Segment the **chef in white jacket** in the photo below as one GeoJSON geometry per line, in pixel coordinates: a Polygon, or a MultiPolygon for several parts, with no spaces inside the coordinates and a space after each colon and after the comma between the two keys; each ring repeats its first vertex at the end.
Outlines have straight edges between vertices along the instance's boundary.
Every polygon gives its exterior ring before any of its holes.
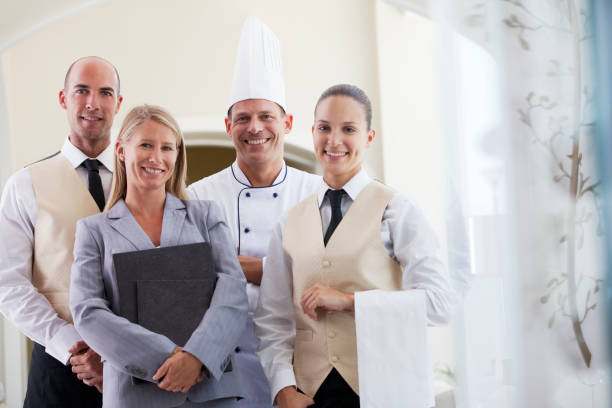
{"type": "Polygon", "coordinates": [[[236,161],[229,167],[189,186],[188,190],[193,199],[215,200],[221,207],[232,232],[240,262],[248,282],[249,318],[243,334],[235,350],[235,362],[246,396],[240,403],[240,407],[272,407],[269,385],[256,353],[258,341],[254,334],[252,316],[258,303],[259,285],[266,268],[265,260],[270,235],[281,214],[315,191],[320,185],[320,177],[287,166],[283,160],[284,138],[291,130],[293,117],[287,113],[280,46],[280,42],[271,30],[255,17],[249,17],[244,23],[239,46],[227,117],[225,121],[227,134],[232,138],[236,152],[236,161]]]}

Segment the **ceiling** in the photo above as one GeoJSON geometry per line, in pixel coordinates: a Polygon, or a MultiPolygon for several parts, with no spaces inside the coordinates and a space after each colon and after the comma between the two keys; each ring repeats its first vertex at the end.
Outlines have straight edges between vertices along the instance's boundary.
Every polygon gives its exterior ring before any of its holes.
{"type": "MultiPolygon", "coordinates": [[[[12,45],[28,35],[80,12],[85,9],[99,5],[109,0],[1,0],[0,5],[0,53],[12,45]]],[[[421,14],[428,14],[428,0],[383,0],[404,9],[408,9],[421,14]]]]}
{"type": "Polygon", "coordinates": [[[78,13],[83,10],[98,5],[108,0],[2,0],[0,3],[0,53],[24,37],[45,27],[78,13]]]}
{"type": "Polygon", "coordinates": [[[426,16],[430,14],[429,5],[430,0],[383,0],[386,2],[395,5],[404,10],[409,10],[422,15],[426,16]]]}

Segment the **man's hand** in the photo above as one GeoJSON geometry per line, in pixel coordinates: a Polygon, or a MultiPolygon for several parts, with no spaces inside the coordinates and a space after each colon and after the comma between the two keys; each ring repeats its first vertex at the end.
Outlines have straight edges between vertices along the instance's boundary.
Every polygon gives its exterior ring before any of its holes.
{"type": "Polygon", "coordinates": [[[322,308],[328,310],[340,311],[347,310],[354,310],[354,294],[331,288],[320,283],[317,283],[304,292],[300,301],[303,312],[313,319],[317,320],[316,308],[322,308]]]}
{"type": "Polygon", "coordinates": [[[79,354],[86,351],[89,347],[84,340],[80,340],[73,344],[68,351],[72,356],[79,354]]]}
{"type": "Polygon", "coordinates": [[[103,365],[100,356],[83,341],[82,340],[77,342],[68,350],[72,355],[69,361],[72,367],[72,372],[77,373],[77,378],[87,385],[96,387],[99,392],[102,392],[103,376],[103,365]]]}
{"type": "Polygon", "coordinates": [[[315,403],[313,399],[299,392],[292,386],[288,386],[280,390],[277,395],[276,400],[280,408],[304,408],[314,404],[315,403]]]}
{"type": "Polygon", "coordinates": [[[238,258],[247,281],[255,284],[260,286],[261,282],[263,273],[263,259],[259,258],[244,256],[240,255],[238,258]]]}
{"type": "Polygon", "coordinates": [[[158,383],[158,387],[167,391],[174,392],[186,392],[194,385],[202,381],[203,379],[202,369],[203,365],[195,356],[187,352],[183,352],[181,347],[176,347],[174,351],[156,372],[152,378],[155,381],[162,379],[162,381],[158,383]]]}

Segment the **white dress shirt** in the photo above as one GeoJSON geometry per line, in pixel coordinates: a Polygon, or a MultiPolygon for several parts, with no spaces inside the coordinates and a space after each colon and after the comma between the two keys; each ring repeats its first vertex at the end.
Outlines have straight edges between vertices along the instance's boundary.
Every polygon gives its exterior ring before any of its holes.
{"type": "MultiPolygon", "coordinates": [[[[28,168],[23,168],[12,175],[6,182],[0,202],[0,312],[24,334],[34,341],[46,347],[46,352],[58,360],[63,364],[67,364],[70,357],[68,350],[76,341],[81,340],[73,325],[60,318],[46,298],[31,284],[34,241],[34,231],[37,220],[37,201],[28,168]]],[[[66,139],[59,154],[64,155],[76,170],[86,186],[88,185],[88,170],[79,166],[88,157],[66,139]]],[[[102,164],[99,169],[105,197],[109,195],[113,165],[113,149],[110,144],[97,158],[102,164]]]]}
{"type": "MultiPolygon", "coordinates": [[[[446,323],[449,315],[452,296],[445,267],[444,258],[436,235],[420,209],[409,197],[401,193],[395,193],[383,213],[381,225],[381,238],[385,248],[390,257],[400,264],[403,272],[402,283],[403,289],[419,289],[425,293],[426,305],[426,317],[428,325],[438,325],[446,323]]],[[[292,297],[292,276],[291,261],[283,249],[283,233],[287,222],[288,214],[284,213],[272,234],[267,256],[266,271],[262,281],[259,305],[255,315],[255,333],[261,341],[258,353],[269,380],[273,397],[284,387],[296,385],[292,363],[295,332],[295,321],[292,297]],[[287,321],[293,321],[292,328],[282,323],[287,321]]],[[[344,215],[359,193],[372,181],[363,168],[359,173],[346,183],[343,187],[346,193],[342,197],[341,210],[344,215]]],[[[318,200],[322,222],[322,235],[327,229],[331,219],[331,205],[325,193],[330,187],[323,181],[318,196],[318,200]]]]}

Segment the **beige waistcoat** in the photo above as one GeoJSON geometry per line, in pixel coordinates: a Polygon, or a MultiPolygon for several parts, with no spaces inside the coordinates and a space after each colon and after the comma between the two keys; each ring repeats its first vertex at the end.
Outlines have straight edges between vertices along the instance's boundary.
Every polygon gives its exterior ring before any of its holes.
{"type": "Polygon", "coordinates": [[[87,188],[65,156],[58,154],[50,158],[33,164],[29,168],[37,202],[37,219],[34,232],[34,256],[32,272],[32,283],[48,300],[62,319],[72,323],[72,318],[69,307],[70,272],[73,260],[73,252],[76,224],[79,219],[100,212],[87,188]]]}
{"type": "Polygon", "coordinates": [[[314,320],[303,313],[299,302],[303,292],[317,282],[347,292],[365,291],[374,289],[401,290],[402,271],[400,267],[388,254],[381,240],[381,222],[384,211],[395,191],[374,180],[366,186],[351,205],[325,247],[323,241],[322,223],[316,195],[310,197],[300,203],[290,211],[283,237],[283,248],[292,261],[293,285],[293,299],[296,323],[296,336],[294,347],[293,365],[298,387],[309,396],[313,397],[333,366],[358,395],[358,381],[356,334],[354,312],[326,312],[318,311],[318,321],[314,320]]]}

